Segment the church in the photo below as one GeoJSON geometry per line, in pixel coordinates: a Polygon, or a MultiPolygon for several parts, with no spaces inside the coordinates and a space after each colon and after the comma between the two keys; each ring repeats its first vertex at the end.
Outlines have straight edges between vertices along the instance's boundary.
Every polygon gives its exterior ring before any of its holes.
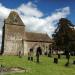
{"type": "Polygon", "coordinates": [[[31,48],[33,48],[34,53],[37,49],[37,47],[41,47],[43,53],[44,52],[47,50],[49,50],[49,47],[52,43],[52,41],[48,35],[44,33],[40,33],[30,32],[25,31],[25,26],[18,14],[17,12],[13,11],[11,11],[7,19],[5,19],[3,28],[2,37],[1,53],[1,54],[6,55],[18,55],[18,54],[20,50],[22,55],[26,55],[31,48]]]}

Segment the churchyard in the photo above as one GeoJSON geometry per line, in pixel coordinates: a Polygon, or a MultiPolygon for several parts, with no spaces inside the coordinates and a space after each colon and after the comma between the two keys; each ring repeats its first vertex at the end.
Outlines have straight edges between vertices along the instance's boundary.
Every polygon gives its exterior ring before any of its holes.
{"type": "Polygon", "coordinates": [[[64,57],[66,56],[61,56],[61,59],[58,60],[58,64],[55,64],[54,61],[54,57],[56,57],[54,54],[52,57],[42,56],[40,56],[40,63],[36,63],[36,56],[33,61],[28,61],[27,56],[22,56],[24,57],[20,58],[17,56],[0,56],[0,66],[3,65],[3,67],[20,67],[25,69],[25,71],[23,72],[0,72],[0,75],[75,75],[75,64],[74,66],[73,62],[75,59],[75,57],[73,56],[70,57],[70,63],[68,67],[64,66],[67,61],[68,60],[64,57]]]}

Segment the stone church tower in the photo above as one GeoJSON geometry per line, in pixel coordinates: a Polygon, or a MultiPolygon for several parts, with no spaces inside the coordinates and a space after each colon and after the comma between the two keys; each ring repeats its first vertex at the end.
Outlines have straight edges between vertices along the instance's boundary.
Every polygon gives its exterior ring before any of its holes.
{"type": "Polygon", "coordinates": [[[4,54],[10,55],[8,54],[13,55],[18,55],[19,51],[23,54],[24,52],[24,46],[23,41],[24,37],[23,39],[24,35],[25,30],[24,32],[25,29],[25,26],[22,21],[18,14],[16,12],[12,11],[8,17],[4,22],[3,31],[2,41],[1,54],[2,54],[6,55],[4,54]]]}

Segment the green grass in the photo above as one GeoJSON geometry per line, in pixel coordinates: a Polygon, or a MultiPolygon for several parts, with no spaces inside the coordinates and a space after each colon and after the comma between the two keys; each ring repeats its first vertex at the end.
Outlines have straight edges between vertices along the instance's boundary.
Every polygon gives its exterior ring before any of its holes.
{"type": "Polygon", "coordinates": [[[59,58],[59,63],[58,64],[54,64],[53,62],[53,58],[49,58],[45,56],[41,56],[40,58],[40,62],[41,63],[37,64],[35,58],[33,62],[28,61],[27,58],[27,57],[18,58],[18,56],[0,56],[0,64],[2,64],[7,67],[23,67],[29,70],[28,72],[22,73],[14,73],[10,74],[12,73],[8,73],[5,75],[75,75],[75,65],[72,64],[72,63],[75,58],[75,57],[71,57],[70,62],[70,63],[69,67],[66,67],[64,66],[67,61],[63,56],[60,60],[59,58]]]}

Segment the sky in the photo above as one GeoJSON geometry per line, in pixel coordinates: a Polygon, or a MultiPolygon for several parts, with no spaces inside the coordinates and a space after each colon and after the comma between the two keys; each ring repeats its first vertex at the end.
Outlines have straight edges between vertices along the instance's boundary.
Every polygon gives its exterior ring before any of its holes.
{"type": "Polygon", "coordinates": [[[60,18],[66,18],[70,20],[74,25],[75,23],[75,18],[74,20],[75,16],[75,0],[0,0],[0,44],[1,46],[2,35],[2,31],[3,23],[4,19],[6,19],[11,11],[16,11],[19,15],[24,23],[26,28],[24,29],[27,31],[34,32],[47,33],[51,38],[51,36],[56,28],[57,26],[57,24],[60,18]]]}

